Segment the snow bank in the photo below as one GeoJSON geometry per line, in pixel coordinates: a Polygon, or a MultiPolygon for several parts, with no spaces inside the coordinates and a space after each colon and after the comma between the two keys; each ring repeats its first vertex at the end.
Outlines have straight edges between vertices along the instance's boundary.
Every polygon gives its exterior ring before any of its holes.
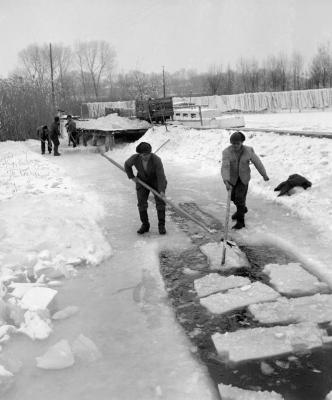
{"type": "MultiPolygon", "coordinates": [[[[279,135],[271,133],[253,133],[246,133],[246,145],[252,146],[263,161],[271,181],[265,182],[253,166],[252,169],[252,178],[249,188],[251,192],[291,209],[291,211],[311,222],[321,234],[331,238],[332,230],[332,204],[331,200],[332,174],[332,139],[279,135]],[[299,187],[291,196],[278,197],[274,189],[279,183],[287,179],[289,174],[297,173],[304,176],[312,182],[312,187],[305,191],[299,187]]],[[[229,145],[229,132],[225,130],[208,130],[200,131],[183,127],[169,126],[167,131],[164,126],[151,128],[140,141],[149,141],[154,151],[169,138],[171,140],[161,149],[160,154],[164,162],[171,162],[190,165],[192,169],[192,174],[200,178],[207,176],[216,176],[217,180],[220,176],[221,157],[223,149],[229,145]]],[[[122,149],[115,150],[112,155],[121,162],[127,158],[130,154],[135,153],[135,147],[139,143],[135,142],[122,149]]],[[[299,129],[303,126],[305,113],[299,113],[297,125],[293,127],[299,129]]],[[[324,126],[320,126],[320,131],[324,126]]],[[[322,115],[325,113],[316,113],[322,115]]]]}
{"type": "Polygon", "coordinates": [[[10,327],[0,331],[0,343],[9,339],[9,334],[19,332],[24,333],[32,339],[45,339],[51,334],[53,327],[50,317],[50,313],[57,291],[47,286],[61,286],[55,279],[70,277],[75,274],[77,267],[84,265],[97,265],[113,253],[97,222],[104,212],[103,206],[96,195],[84,192],[67,176],[62,168],[50,162],[48,157],[42,156],[30,150],[29,143],[6,142],[0,144],[0,163],[2,171],[0,178],[0,309],[0,328],[10,327]]]}
{"type": "Polygon", "coordinates": [[[219,384],[218,387],[222,400],[283,400],[283,397],[275,392],[246,390],[229,385],[219,384]]]}
{"type": "Polygon", "coordinates": [[[146,128],[147,130],[151,126],[149,123],[143,120],[135,119],[131,119],[124,117],[120,117],[116,114],[110,114],[108,115],[97,119],[93,119],[85,121],[77,121],[76,124],[77,128],[90,129],[105,131],[119,130],[142,129],[146,128]]]}

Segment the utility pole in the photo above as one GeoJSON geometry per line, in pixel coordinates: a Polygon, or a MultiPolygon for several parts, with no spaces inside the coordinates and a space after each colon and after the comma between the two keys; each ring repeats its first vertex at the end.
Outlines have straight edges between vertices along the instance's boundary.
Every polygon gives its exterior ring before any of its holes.
{"type": "Polygon", "coordinates": [[[164,66],[162,68],[164,69],[162,70],[163,76],[163,96],[165,99],[166,95],[165,80],[165,75],[164,66]]]}
{"type": "Polygon", "coordinates": [[[52,47],[51,42],[49,46],[50,50],[50,62],[51,78],[52,96],[52,101],[54,112],[56,107],[55,104],[55,95],[54,84],[53,67],[52,51],[52,47]]]}

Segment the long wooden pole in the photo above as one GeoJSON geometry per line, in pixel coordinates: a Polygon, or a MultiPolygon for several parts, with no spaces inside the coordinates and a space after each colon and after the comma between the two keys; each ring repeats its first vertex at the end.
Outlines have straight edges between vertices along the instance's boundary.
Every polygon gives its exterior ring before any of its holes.
{"type": "Polygon", "coordinates": [[[226,250],[228,235],[229,216],[230,212],[231,191],[232,190],[228,190],[226,208],[226,212],[225,223],[224,234],[222,252],[222,256],[221,265],[224,265],[225,263],[226,254],[226,250]]]}
{"type": "MultiPolygon", "coordinates": [[[[199,221],[193,217],[188,213],[185,211],[181,209],[165,196],[165,197],[160,195],[157,191],[141,180],[136,177],[133,179],[136,183],[137,182],[149,190],[155,195],[166,203],[167,203],[172,207],[180,214],[186,217],[194,222],[207,232],[211,234],[211,232],[208,227],[200,221],[199,221]]],[[[120,169],[125,173],[126,173],[125,168],[114,160],[103,153],[99,153],[114,165],[120,169]]]]}
{"type": "Polygon", "coordinates": [[[56,107],[55,102],[55,95],[54,82],[53,65],[52,51],[52,47],[51,42],[49,45],[50,61],[51,80],[52,97],[52,101],[54,110],[53,110],[54,112],[56,107]]]}

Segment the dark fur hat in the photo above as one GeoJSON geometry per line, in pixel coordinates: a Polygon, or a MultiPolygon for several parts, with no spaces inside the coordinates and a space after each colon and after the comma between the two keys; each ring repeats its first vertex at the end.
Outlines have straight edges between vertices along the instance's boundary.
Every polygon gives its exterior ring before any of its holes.
{"type": "Polygon", "coordinates": [[[140,154],[145,153],[151,153],[152,149],[151,145],[149,143],[145,142],[141,142],[136,148],[136,152],[140,154]]]}
{"type": "Polygon", "coordinates": [[[245,140],[245,136],[242,132],[238,131],[234,132],[230,137],[230,142],[233,144],[237,142],[244,142],[245,140]]]}

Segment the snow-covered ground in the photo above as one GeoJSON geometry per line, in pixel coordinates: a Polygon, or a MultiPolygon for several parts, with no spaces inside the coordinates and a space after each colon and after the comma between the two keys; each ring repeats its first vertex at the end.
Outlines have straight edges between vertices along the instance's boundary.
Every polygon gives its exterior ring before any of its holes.
{"type": "Polygon", "coordinates": [[[324,131],[332,132],[332,113],[331,109],[327,109],[324,111],[311,111],[300,112],[294,111],[290,113],[285,112],[277,113],[248,114],[244,114],[246,128],[252,128],[281,129],[279,130],[286,129],[304,131],[315,131],[326,132],[324,131]]]}
{"type": "MultiPolygon", "coordinates": [[[[40,156],[37,141],[0,143],[1,182],[0,189],[0,236],[1,284],[0,320],[6,319],[9,313],[16,324],[14,329],[0,323],[0,338],[3,349],[0,360],[7,372],[0,370],[0,386],[8,371],[21,379],[16,390],[8,393],[8,400],[21,398],[25,391],[35,398],[43,398],[49,386],[57,391],[56,375],[37,372],[33,355],[42,356],[55,344],[60,343],[54,361],[68,367],[82,358],[103,359],[90,366],[68,369],[61,377],[69,386],[70,399],[83,399],[91,393],[99,393],[99,399],[118,398],[129,400],[137,393],[139,399],[215,399],[215,393],[205,369],[191,356],[190,344],[176,325],[169,307],[165,301],[166,295],[158,270],[158,251],[165,246],[184,248],[190,244],[184,234],[168,221],[166,237],[137,238],[135,229],[138,221],[134,188],[122,173],[97,154],[66,148],[62,142],[62,157],[40,156]],[[50,321],[50,313],[73,304],[80,307],[81,315],[71,317],[68,322],[50,321]],[[21,340],[14,330],[20,329],[27,336],[49,335],[49,339],[32,344],[21,340]],[[44,289],[52,289],[58,292],[44,291],[45,310],[36,312],[35,303],[42,300],[36,285],[44,289]],[[87,332],[88,337],[98,344],[99,352],[83,335],[87,332]],[[94,266],[103,264],[99,270],[80,268],[85,265],[94,266]],[[76,389],[80,382],[84,382],[83,389],[76,389]],[[52,304],[53,295],[60,303],[52,304]],[[24,365],[19,367],[21,357],[24,365]],[[90,376],[93,384],[89,387],[90,376]]],[[[246,229],[234,234],[236,239],[248,241],[254,237],[264,239],[268,228],[276,241],[286,241],[289,246],[299,245],[303,256],[319,266],[315,270],[332,285],[330,244],[332,237],[332,206],[331,202],[332,172],[332,140],[246,132],[246,145],[253,146],[266,168],[271,181],[264,182],[253,166],[248,198],[250,211],[246,229]],[[291,196],[278,197],[273,188],[293,173],[301,174],[313,183],[308,190],[297,189],[291,196]]],[[[187,128],[161,126],[149,130],[141,140],[150,142],[154,151],[167,139],[171,139],[159,152],[164,163],[169,184],[167,194],[184,201],[195,196],[195,200],[211,211],[219,184],[222,197],[226,195],[220,177],[220,162],[222,149],[229,144],[229,132],[222,130],[197,131],[187,128]]],[[[290,129],[330,129],[327,112],[317,113],[298,113],[296,121],[286,122],[296,114],[281,114],[277,116],[290,129]]],[[[135,151],[137,142],[114,149],[109,155],[121,163],[135,151]]],[[[262,127],[266,127],[267,114],[249,115],[262,127]]],[[[224,218],[224,201],[215,200],[217,212],[224,218]]],[[[56,399],[59,392],[53,392],[49,398],[56,399]]],[[[74,309],[67,309],[68,318],[74,309]]],[[[151,215],[154,226],[156,217],[151,215]]]]}

